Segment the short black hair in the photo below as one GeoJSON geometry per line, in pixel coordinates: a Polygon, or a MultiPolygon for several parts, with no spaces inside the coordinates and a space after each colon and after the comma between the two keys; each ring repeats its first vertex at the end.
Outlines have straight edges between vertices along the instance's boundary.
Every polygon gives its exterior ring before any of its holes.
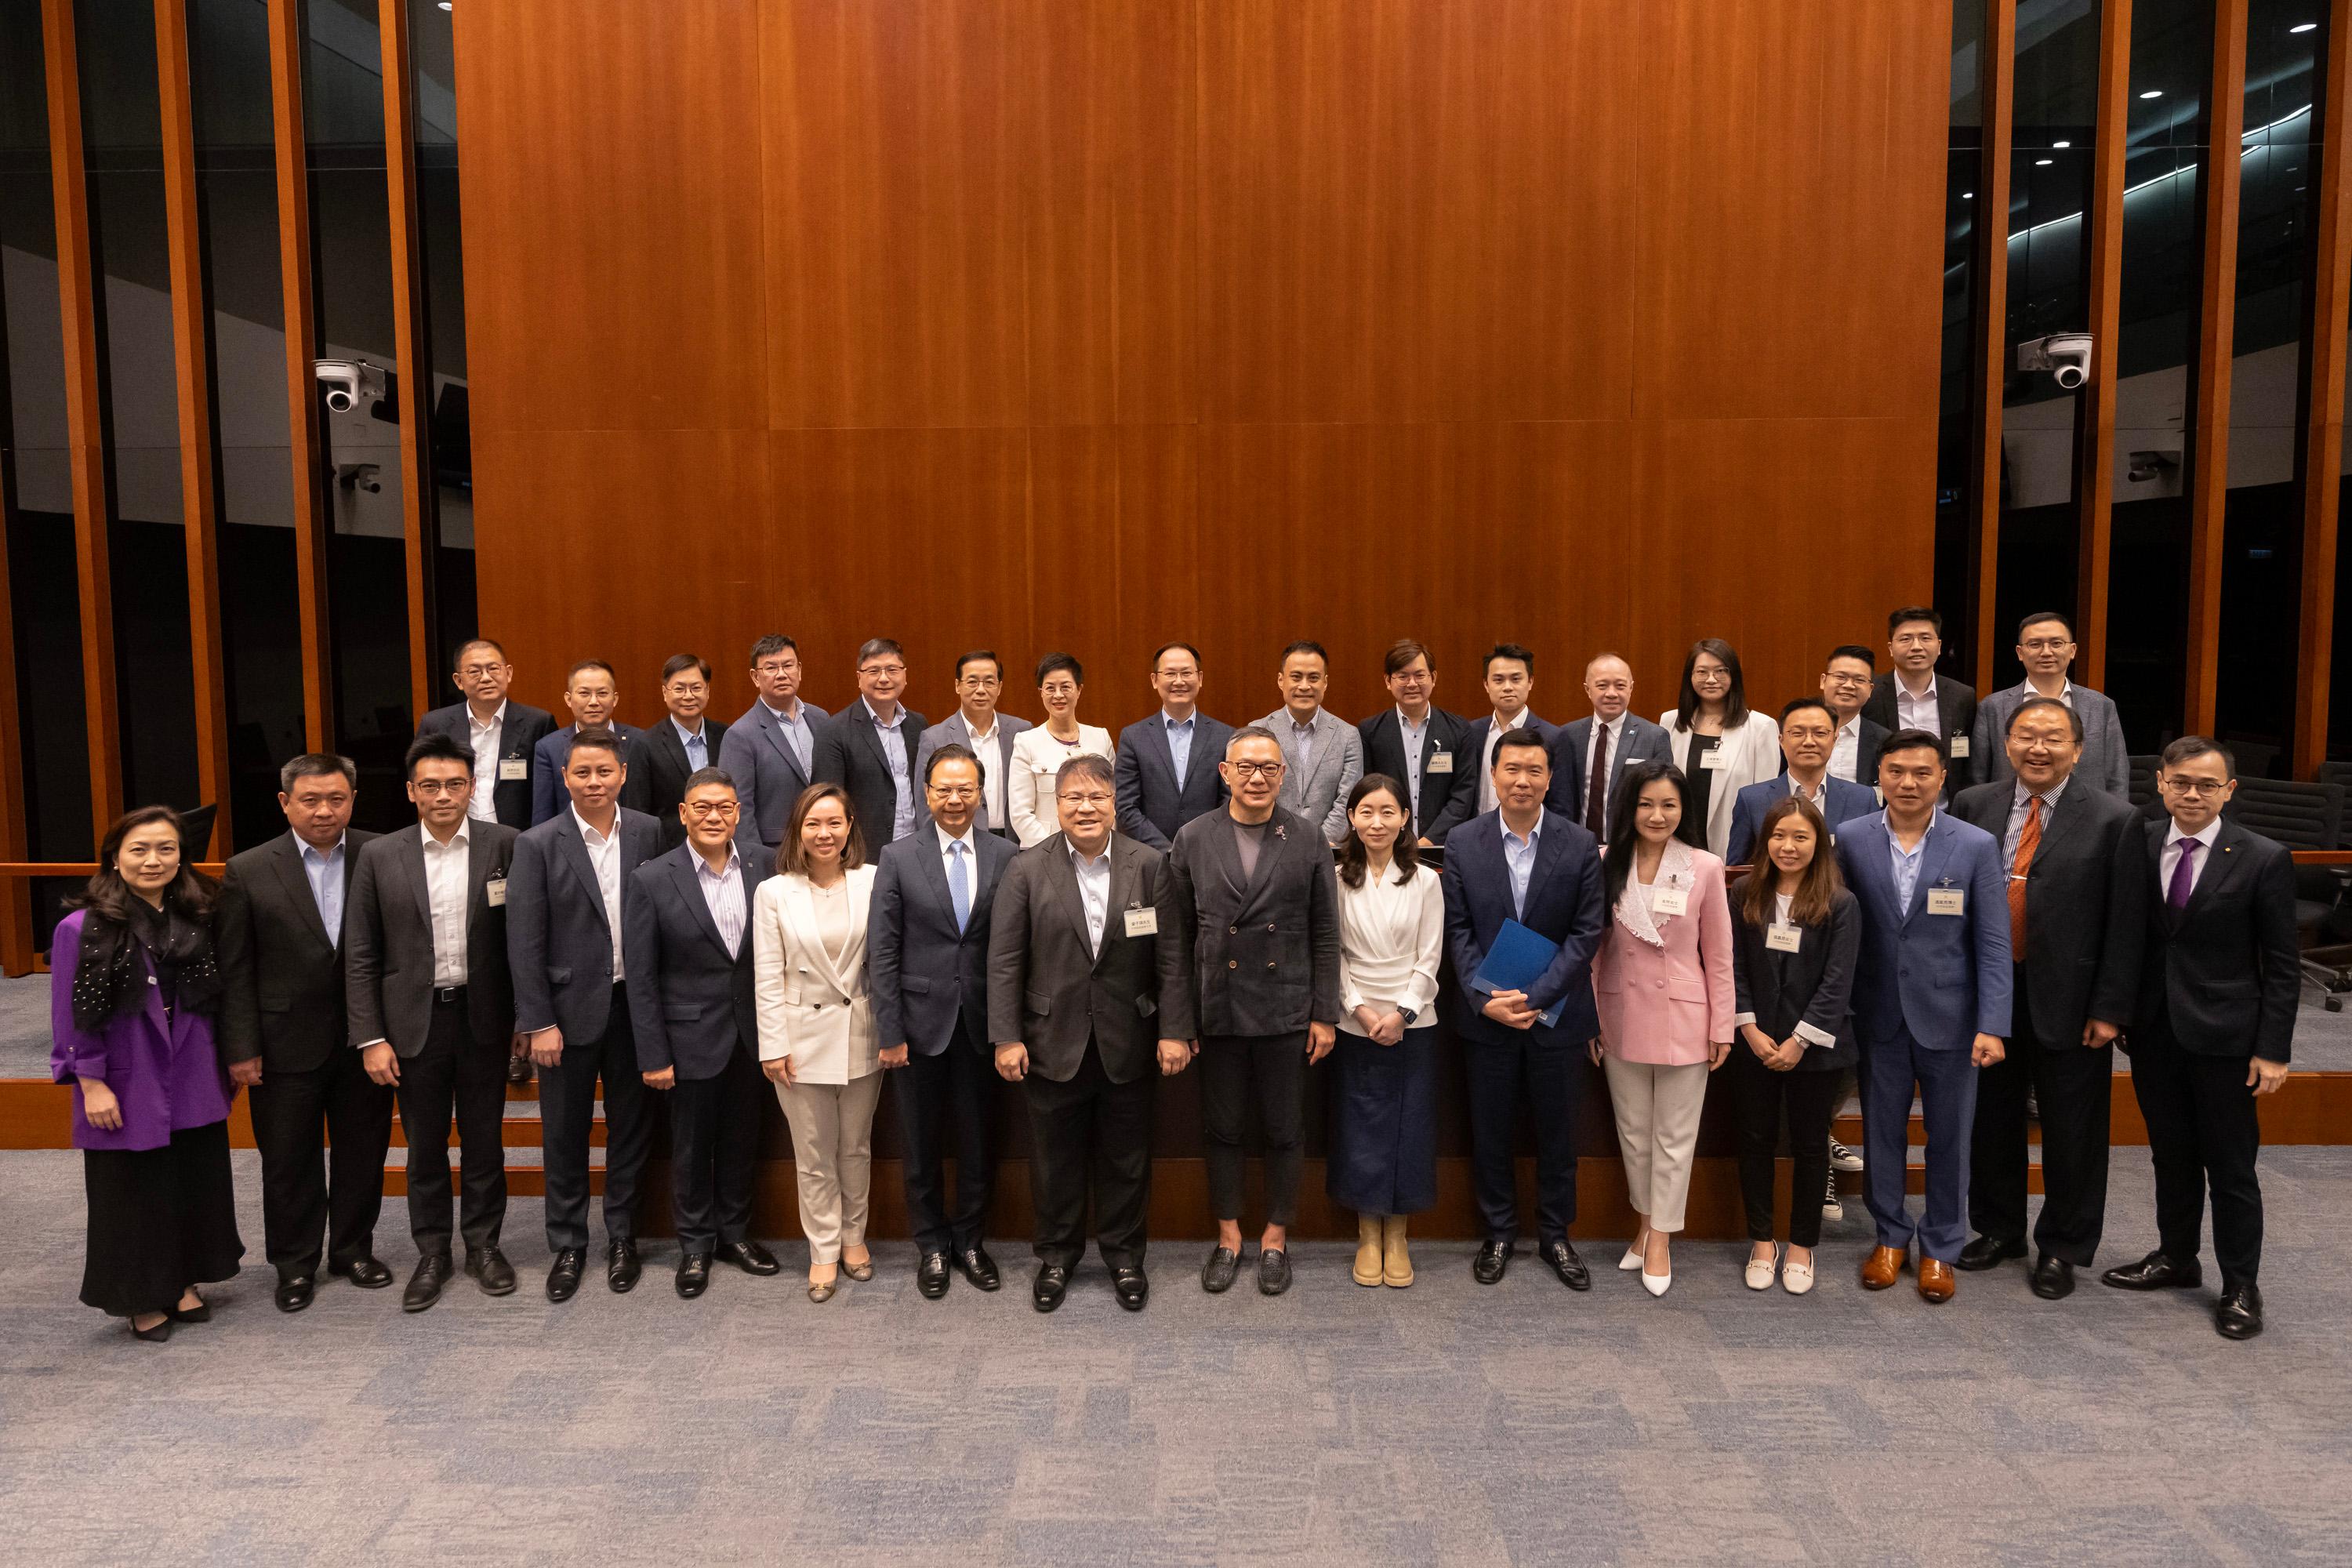
{"type": "Polygon", "coordinates": [[[731,774],[719,766],[706,766],[691,773],[681,788],[681,798],[699,788],[710,785],[723,786],[732,793],[740,793],[731,774]]]}
{"type": "Polygon", "coordinates": [[[751,668],[756,669],[762,659],[784,651],[793,651],[797,657],[799,650],[795,638],[781,634],[769,634],[757,639],[751,647],[749,661],[751,668]]]}
{"type": "Polygon", "coordinates": [[[2019,717],[2036,709],[2056,709],[2067,717],[2074,740],[2079,743],[2084,740],[2085,732],[2082,718],[2072,707],[2054,698],[2036,696],[2028,699],[2011,713],[2004,726],[2004,736],[2012,730],[2019,717]]]}
{"type": "Polygon", "coordinates": [[[2054,610],[2043,610],[2029,613],[2021,616],[2018,624],[2017,636],[2021,642],[2027,628],[2033,625],[2044,622],[2054,621],[2063,626],[2070,640],[2074,639],[2075,633],[2070,617],[2063,612],[2054,610]]]}
{"type": "Polygon", "coordinates": [[[1003,662],[994,651],[983,648],[969,651],[958,657],[954,668],[954,678],[960,680],[968,664],[977,661],[985,660],[995,666],[1000,681],[1003,672],[1003,662]]]}
{"type": "Polygon", "coordinates": [[[282,765],[279,773],[281,792],[290,795],[297,782],[305,777],[339,775],[355,791],[357,784],[357,765],[350,759],[334,753],[307,752],[293,757],[282,765]]]}
{"type": "Polygon", "coordinates": [[[984,788],[985,783],[985,765],[971,749],[959,742],[948,742],[938,748],[926,761],[923,770],[922,784],[927,789],[938,765],[946,761],[967,761],[972,764],[984,788]]]}
{"type": "Polygon", "coordinates": [[[1171,641],[1163,644],[1153,652],[1150,664],[1151,672],[1157,673],[1160,663],[1166,654],[1172,650],[1181,650],[1191,656],[1198,669],[1203,663],[1199,649],[1189,642],[1180,641],[1171,641]]]}
{"type": "Polygon", "coordinates": [[[887,637],[874,637],[866,640],[860,645],[856,654],[855,668],[861,668],[868,660],[886,654],[897,656],[903,661],[906,656],[902,646],[895,640],[887,637]]]}
{"type": "Polygon", "coordinates": [[[1116,780],[1111,762],[1095,752],[1080,752],[1065,760],[1055,772],[1055,792],[1057,796],[1066,783],[1077,778],[1090,778],[1104,786],[1116,790],[1116,780]]]}
{"type": "Polygon", "coordinates": [[[1783,725],[1795,711],[1809,709],[1818,710],[1827,717],[1834,731],[1838,722],[1834,711],[1831,710],[1825,700],[1817,696],[1798,697],[1784,704],[1780,712],[1780,721],[1783,725]]]}
{"type": "Polygon", "coordinates": [[[564,689],[568,689],[575,677],[583,670],[601,670],[617,686],[617,675],[612,665],[603,658],[591,657],[576,660],[566,670],[564,689]]]}
{"type": "Polygon", "coordinates": [[[1418,659],[1424,661],[1431,671],[1434,672],[1435,665],[1433,655],[1425,644],[1416,639],[1403,637],[1392,644],[1383,658],[1383,676],[1393,676],[1418,659]]]}
{"type": "MultiPolygon", "coordinates": [[[[570,751],[576,752],[583,748],[605,751],[625,768],[626,753],[625,742],[617,733],[608,727],[581,728],[572,735],[570,751]]],[[[568,771],[569,755],[567,752],[565,766],[568,771]]]]}
{"type": "Polygon", "coordinates": [[[1076,685],[1083,686],[1085,679],[1082,664],[1075,656],[1066,652],[1053,652],[1046,655],[1039,660],[1035,671],[1035,684],[1042,688],[1050,674],[1066,669],[1076,685]]]}
{"type": "Polygon", "coordinates": [[[1842,658],[1856,660],[1875,671],[1874,655],[1872,650],[1860,645],[1848,644],[1836,647],[1830,651],[1824,661],[1824,668],[1842,658]]]}
{"type": "Polygon", "coordinates": [[[1502,753],[1506,749],[1525,749],[1531,748],[1544,752],[1549,761],[1549,746],[1541,735],[1530,726],[1521,725],[1506,731],[1496,740],[1490,768],[1500,764],[1502,753]]]}
{"type": "Polygon", "coordinates": [[[474,770],[474,755],[471,749],[446,732],[436,731],[417,737],[407,749],[404,762],[404,777],[414,782],[418,765],[425,761],[454,761],[463,764],[470,778],[474,770]]]}
{"type": "Polygon", "coordinates": [[[697,669],[707,683],[712,677],[711,667],[699,655],[682,653],[672,656],[663,666],[660,679],[664,686],[676,676],[689,668],[697,669]]]}
{"type": "Polygon", "coordinates": [[[459,645],[453,656],[453,665],[462,665],[466,655],[475,648],[487,647],[497,654],[502,663],[507,661],[508,657],[502,646],[494,639],[477,636],[459,645]]]}
{"type": "Polygon", "coordinates": [[[2159,769],[2168,769],[2180,763],[2209,754],[2217,754],[2221,758],[2227,777],[2233,781],[2239,776],[2234,755],[2228,747],[2210,738],[2200,735],[2186,735],[2169,743],[2159,755],[2159,769]]]}
{"type": "Polygon", "coordinates": [[[1327,649],[1317,640],[1301,638],[1293,640],[1283,648],[1277,661],[1278,665],[1285,664],[1291,656],[1301,654],[1310,654],[1323,661],[1328,669],[1330,661],[1327,649]]]}
{"type": "Polygon", "coordinates": [[[1903,625],[1914,622],[1925,622],[1931,626],[1939,639],[1943,631],[1943,619],[1939,612],[1932,606],[1921,605],[1904,605],[1891,612],[1887,618],[1887,626],[1890,638],[1903,625]]]}
{"type": "Polygon", "coordinates": [[[1881,761],[1898,752],[1918,749],[1929,749],[1936,752],[1940,764],[1948,766],[1948,757],[1943,738],[1935,732],[1915,728],[1896,729],[1882,744],[1878,753],[1881,761]]]}
{"type": "Polygon", "coordinates": [[[1536,658],[1532,650],[1523,645],[1507,642],[1497,642],[1491,647],[1482,664],[1482,677],[1491,671],[1491,665],[1497,658],[1512,659],[1522,663],[1531,677],[1536,658]]]}

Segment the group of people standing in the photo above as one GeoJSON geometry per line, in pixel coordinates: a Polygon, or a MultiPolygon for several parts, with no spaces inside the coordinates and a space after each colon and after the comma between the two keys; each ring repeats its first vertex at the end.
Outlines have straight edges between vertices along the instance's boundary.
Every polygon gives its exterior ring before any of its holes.
{"type": "Polygon", "coordinates": [[[1585,668],[1591,715],[1557,729],[1533,714],[1534,653],[1497,644],[1482,670],[1491,711],[1473,721],[1437,709],[1429,648],[1403,640],[1384,659],[1393,705],[1353,726],[1323,709],[1328,657],[1311,641],[1282,650],[1276,711],[1235,729],[1202,714],[1199,651],[1171,643],[1151,663],[1159,710],[1118,735],[1079,722],[1084,668],[1064,653],[1037,665],[1043,725],[999,713],[1003,663],[982,650],[956,661],[957,713],[936,726],[905,707],[906,655],[887,638],[857,649],[858,702],[832,716],[802,700],[799,647],[772,635],[751,650],[758,700],[730,726],[709,718],[709,667],[683,654],[663,669],[664,720],[644,731],[618,723],[615,673],[592,659],[567,672],[568,726],[506,697],[513,669],[488,639],[459,650],[460,702],[426,715],[405,764],[417,827],[377,836],[350,827],[357,774],[343,758],[299,755],[280,774],[288,833],[233,858],[217,885],[184,861],[175,816],[151,806],[112,826],[87,893],[56,934],[53,1068],[76,1091],[91,1217],[84,1299],[153,1340],[209,1314],[199,1289],[238,1268],[225,1119],[236,1089],[250,1092],[278,1306],[308,1307],[325,1269],[366,1289],[394,1282],[373,1246],[394,1104],[405,1130],[413,1267],[402,1304],[427,1310],[459,1269],[494,1296],[518,1284],[501,1248],[508,1080],[539,1077],[551,1300],[574,1296],[589,1269],[593,1121],[603,1105],[604,1279],[622,1292],[642,1276],[635,1218],[656,1115],[669,1116],[679,1296],[701,1296],[716,1262],[770,1276],[782,1266],[749,1231],[763,1078],[789,1122],[813,1302],[870,1277],[871,1135],[883,1074],[895,1072],[919,1293],[1003,1285],[982,1233],[992,1189],[992,1076],[1019,1086],[1030,1122],[1037,1310],[1062,1303],[1091,1229],[1120,1306],[1143,1308],[1154,1081],[1198,1069],[1213,1241],[1198,1276],[1205,1290],[1289,1289],[1308,1068],[1330,1058],[1329,1197],[1359,1214],[1358,1284],[1409,1287],[1408,1218],[1436,1202],[1437,1012],[1445,1008],[1465,1058],[1481,1284],[1500,1282],[1518,1246],[1516,1135],[1533,1129],[1538,1257],[1570,1289],[1591,1285],[1572,1246],[1583,1055],[1604,1070],[1638,1231],[1618,1266],[1665,1294],[1711,1077],[1730,1073],[1753,1289],[1809,1293],[1836,1163],[1859,1164],[1876,1236],[1861,1283],[1950,1300],[1955,1273],[2026,1255],[2026,1099],[2038,1099],[2047,1198],[2032,1233],[2032,1289],[2062,1298],[2099,1244],[2112,1047],[2127,1047],[2158,1175],[2158,1248],[2105,1279],[2128,1289],[2197,1285],[2204,1198],[2212,1192],[2223,1334],[2261,1331],[2255,1099],[2284,1081],[2298,989],[2290,858],[2221,816],[2235,779],[2227,751],[2192,736],[2164,752],[2158,814],[2129,806],[2112,704],[2065,679],[2074,647],[2063,616],[2030,616],[2019,635],[2027,683],[1985,700],[1937,672],[1939,618],[1911,606],[1889,617],[1891,671],[1850,644],[1776,721],[1748,708],[1738,653],[1708,637],[1685,658],[1678,705],[1654,725],[1631,714],[1633,671],[1607,653],[1585,668]],[[1914,1091],[1927,1131],[1924,1210],[1904,1196],[1914,1091]],[[1865,1147],[1858,1159],[1830,1137],[1849,1081],[1860,1085],[1865,1147]],[[1250,1248],[1244,1158],[1253,1127],[1263,1162],[1263,1222],[1250,1248]],[[1772,1184],[1784,1127],[1796,1184],[1782,1237],[1772,1184]]]}

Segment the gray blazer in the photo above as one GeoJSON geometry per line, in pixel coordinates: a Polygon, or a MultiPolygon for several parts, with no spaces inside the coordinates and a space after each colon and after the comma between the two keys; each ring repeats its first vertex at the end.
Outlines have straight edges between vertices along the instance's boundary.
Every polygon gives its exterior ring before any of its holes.
{"type": "Polygon", "coordinates": [[[1234,728],[1196,710],[1184,778],[1176,778],[1173,753],[1163,725],[1164,710],[1156,709],[1150,716],[1123,729],[1118,742],[1115,772],[1118,831],[1164,853],[1177,830],[1194,817],[1218,809],[1228,794],[1219,769],[1234,728]]]}
{"type": "Polygon", "coordinates": [[[1179,832],[1168,860],[1173,924],[1163,929],[1161,964],[1174,996],[1162,1027],[1168,1037],[1277,1036],[1303,1031],[1310,1021],[1336,1026],[1339,1016],[1339,935],[1336,875],[1331,853],[1308,823],[1277,807],[1265,836],[1255,874],[1244,884],[1232,818],[1223,812],[1197,818],[1179,832]]]}
{"type": "MultiPolygon", "coordinates": [[[[1587,756],[1591,745],[1595,719],[1590,715],[1559,727],[1551,736],[1548,749],[1551,763],[1552,784],[1544,805],[1583,825],[1588,803],[1587,756]]],[[[1604,789],[1604,815],[1611,809],[1624,767],[1635,762],[1672,761],[1671,740],[1665,729],[1628,711],[1618,730],[1618,740],[1607,760],[1609,774],[1604,789]]]]}
{"type": "Polygon", "coordinates": [[[814,782],[841,782],[843,774],[830,721],[822,710],[803,701],[803,715],[811,730],[811,766],[803,771],[783,730],[763,700],[756,700],[749,710],[726,729],[719,765],[734,781],[739,799],[738,847],[744,858],[772,868],[774,847],[780,842],[792,805],[803,790],[814,782]]]}
{"type": "Polygon", "coordinates": [[[767,873],[764,861],[740,857],[743,906],[739,948],[730,957],[700,887],[698,852],[688,843],[640,866],[631,879],[631,895],[624,900],[624,956],[629,978],[628,999],[640,1070],[652,1073],[675,1067],[680,1080],[704,1080],[719,1076],[739,1047],[756,1053],[758,1037],[753,971],[752,899],[767,873]]]}
{"type": "Polygon", "coordinates": [[[1160,955],[1174,920],[1161,853],[1115,832],[1108,843],[1112,864],[1108,910],[1098,953],[1089,950],[1084,910],[1065,835],[1057,833],[1017,855],[1002,874],[992,907],[988,969],[989,1038],[992,1044],[1025,1043],[1034,1072],[1053,1082],[1066,1082],[1078,1072],[1090,1042],[1098,1052],[1105,1075],[1113,1083],[1127,1084],[1156,1069],[1157,1039],[1177,1037],[1160,1024],[1174,997],[1189,988],[1172,978],[1160,955]],[[1125,913],[1131,910],[1152,910],[1159,934],[1128,935],[1125,913]]]}
{"type": "MultiPolygon", "coordinates": [[[[507,943],[516,1005],[516,1032],[529,1033],[557,1026],[568,1050],[587,1047],[603,1038],[611,1027],[614,943],[621,934],[611,928],[596,873],[572,810],[569,809],[522,834],[515,845],[507,900],[507,943]]],[[[620,852],[619,884],[625,924],[635,868],[662,853],[660,824],[650,815],[623,807],[616,816],[620,852]]]]}
{"type": "MultiPolygon", "coordinates": [[[[991,803],[1004,800],[1013,741],[1023,732],[1033,727],[1030,721],[1000,712],[998,718],[999,769],[989,774],[983,762],[982,803],[974,826],[979,832],[989,833],[1000,828],[1009,831],[1010,824],[991,814],[991,803]]],[[[972,744],[969,725],[960,708],[947,719],[922,731],[914,763],[915,809],[918,826],[928,826],[931,820],[923,791],[924,773],[931,756],[945,744],[953,743],[971,749],[972,744]]]]}
{"type": "MultiPolygon", "coordinates": [[[[373,839],[361,849],[345,911],[343,953],[349,1037],[354,1047],[388,1039],[399,1058],[415,1058],[425,1047],[434,1004],[435,957],[421,832],[413,826],[373,839]]],[[[519,833],[503,824],[475,821],[468,825],[468,890],[467,934],[468,1024],[477,1044],[504,1055],[513,1034],[514,1003],[507,954],[505,906],[489,903],[489,884],[506,882],[519,833]]]]}
{"type": "MultiPolygon", "coordinates": [[[[2084,731],[2082,754],[2074,775],[2074,779],[2119,796],[2129,797],[2129,770],[2127,748],[2115,703],[2104,694],[2076,684],[2071,688],[2071,706],[2081,720],[2084,731]]],[[[1979,703],[1970,749],[1973,776],[1985,783],[2007,783],[2016,776],[2006,757],[2005,737],[2010,719],[2032,691],[2027,683],[1986,695],[1979,703]]]]}
{"type": "Polygon", "coordinates": [[[908,837],[886,846],[879,858],[866,933],[867,971],[878,1039],[885,1049],[906,1044],[920,1056],[939,1056],[947,1049],[961,1019],[972,1041],[986,1048],[988,1027],[986,964],[991,935],[991,903],[1004,870],[1020,851],[1008,840],[974,828],[969,921],[958,930],[938,830],[927,822],[908,837]]]}
{"type": "Polygon", "coordinates": [[[1314,737],[1311,767],[1301,767],[1288,710],[1281,709],[1255,721],[1277,736],[1287,765],[1278,802],[1280,808],[1318,827],[1326,844],[1339,844],[1347,835],[1346,798],[1363,773],[1361,737],[1356,729],[1324,709],[1318,709],[1313,724],[1314,737]]]}

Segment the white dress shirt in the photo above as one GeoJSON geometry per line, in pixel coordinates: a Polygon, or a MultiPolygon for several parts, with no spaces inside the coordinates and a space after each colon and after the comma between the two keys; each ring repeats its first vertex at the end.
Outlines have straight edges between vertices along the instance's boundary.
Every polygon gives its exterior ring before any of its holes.
{"type": "Polygon", "coordinates": [[[964,719],[970,747],[982,766],[982,798],[990,828],[1011,831],[1006,766],[1000,718],[992,714],[991,725],[985,733],[972,728],[968,714],[964,719]]]}
{"type": "Polygon", "coordinates": [[[1942,723],[1936,678],[1931,670],[1927,685],[1923,692],[1915,697],[1905,684],[1898,671],[1894,679],[1895,710],[1899,728],[1918,729],[1931,734],[1941,734],[1942,723]]]}
{"type": "Polygon", "coordinates": [[[1531,710],[1522,710],[1517,717],[1507,724],[1498,713],[1491,716],[1479,765],[1478,786],[1479,809],[1481,813],[1496,809],[1498,802],[1493,784],[1492,767],[1495,751],[1500,737],[1510,729],[1528,727],[1533,718],[1531,710]]]}
{"type": "Polygon", "coordinates": [[[468,816],[476,820],[494,821],[496,817],[494,798],[506,703],[503,700],[488,721],[475,715],[469,703],[467,709],[474,763],[475,789],[468,803],[468,816]]]}
{"type": "Polygon", "coordinates": [[[960,838],[935,826],[944,878],[952,896],[959,847],[963,866],[968,901],[966,920],[968,923],[970,910],[978,907],[979,881],[979,856],[974,836],[970,829],[960,838]]]}
{"type": "Polygon", "coordinates": [[[1418,825],[1422,820],[1420,804],[1423,756],[1429,723],[1434,710],[1425,710],[1423,718],[1418,725],[1412,722],[1401,707],[1396,710],[1409,796],[1408,806],[1413,822],[1418,825]]]}
{"type": "MultiPolygon", "coordinates": [[[[1608,742],[1608,754],[1613,773],[1622,758],[1620,747],[1626,715],[1622,713],[1616,719],[1604,721],[1595,715],[1582,763],[1586,790],[1590,790],[1590,781],[1593,776],[1599,747],[1604,736],[1608,742]]],[[[1579,814],[1582,809],[1584,801],[1574,803],[1579,814]]]]}
{"type": "Polygon", "coordinates": [[[426,826],[420,823],[435,960],[434,985],[437,990],[467,984],[467,924],[470,849],[469,821],[460,823],[447,845],[442,845],[426,826]]]}
{"type": "Polygon", "coordinates": [[[1360,1006],[1416,1013],[1409,1029],[1433,1028],[1437,1021],[1434,1005],[1444,941],[1444,905],[1438,872],[1426,864],[1417,867],[1412,879],[1400,886],[1393,864],[1376,880],[1368,874],[1362,888],[1339,887],[1341,1013],[1337,1027],[1359,1037],[1367,1034],[1354,1012],[1360,1006]]]}
{"type": "MultiPolygon", "coordinates": [[[[1841,725],[1836,733],[1827,770],[1828,774],[1847,782],[1857,782],[1860,715],[1856,714],[1841,725]]],[[[1937,733],[1936,730],[1930,727],[1929,733],[1937,733]]]]}
{"type": "Polygon", "coordinates": [[[2184,835],[2176,821],[2169,827],[2160,858],[2158,896],[2160,901],[2168,899],[2168,889],[2185,845],[2192,841],[2203,847],[2190,873],[2191,890],[2211,864],[2213,847],[2218,837],[2221,820],[2218,816],[2195,835],[2184,835]]]}
{"type": "Polygon", "coordinates": [[[724,868],[715,874],[698,852],[696,862],[698,886],[730,957],[740,957],[741,942],[747,918],[746,901],[743,895],[740,857],[730,844],[724,868]]]}
{"type": "Polygon", "coordinates": [[[574,808],[572,815],[595,872],[613,942],[613,977],[616,984],[625,979],[622,952],[621,876],[621,820],[616,811],[611,836],[601,834],[574,808]]]}
{"type": "Polygon", "coordinates": [[[1090,861],[1073,844],[1067,847],[1086,917],[1091,955],[1098,957],[1107,922],[1110,884],[1109,843],[1106,841],[1102,853],[1090,861]]]}

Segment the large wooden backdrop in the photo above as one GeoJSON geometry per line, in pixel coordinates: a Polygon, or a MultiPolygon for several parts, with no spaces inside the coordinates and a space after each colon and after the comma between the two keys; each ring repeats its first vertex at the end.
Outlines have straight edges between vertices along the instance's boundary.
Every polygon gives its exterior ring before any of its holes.
{"type": "Polygon", "coordinates": [[[684,648],[711,658],[725,716],[749,704],[748,643],[770,629],[800,638],[819,703],[848,702],[856,642],[890,634],[909,649],[913,707],[943,717],[953,656],[992,646],[1016,672],[1007,706],[1034,712],[1025,667],[1055,647],[1087,660],[1088,718],[1117,725],[1148,711],[1150,647],[1183,637],[1204,649],[1210,710],[1237,721],[1273,709],[1276,650],[1301,635],[1330,645],[1337,710],[1356,718],[1380,703],[1379,651],[1408,632],[1437,647],[1443,703],[1476,712],[1476,654],[1498,637],[1539,649],[1537,711],[1571,719],[1583,655],[1611,646],[1633,658],[1645,712],[1670,706],[1681,652],[1696,634],[1731,637],[1761,703],[1808,689],[1831,643],[1879,643],[1886,607],[1929,595],[1948,0],[502,0],[457,15],[481,621],[516,657],[523,697],[552,705],[566,661],[593,652],[621,668],[625,718],[653,718],[659,661],[684,648]]]}

